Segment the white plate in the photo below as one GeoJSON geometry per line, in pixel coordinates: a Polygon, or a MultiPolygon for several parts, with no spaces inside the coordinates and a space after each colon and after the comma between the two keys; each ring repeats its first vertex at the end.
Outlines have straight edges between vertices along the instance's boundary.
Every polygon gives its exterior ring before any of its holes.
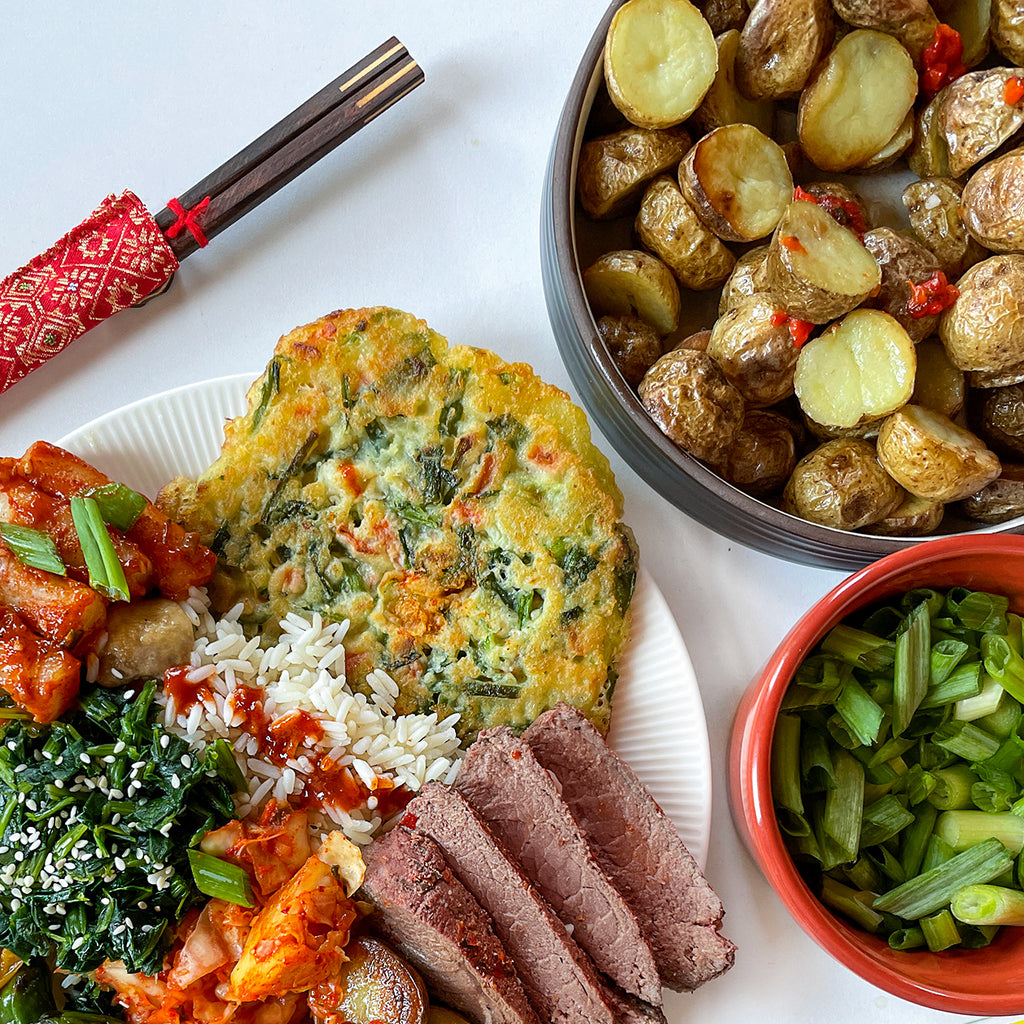
{"type": "MultiPolygon", "coordinates": [[[[699,690],[686,647],[671,613],[653,580],[641,569],[633,603],[632,636],[621,660],[610,739],[613,746],[631,765],[678,828],[686,845],[702,867],[707,857],[711,804],[710,758],[706,725],[699,690]]],[[[59,442],[109,475],[152,497],[174,474],[197,475],[216,458],[223,440],[223,421],[245,410],[244,393],[259,372],[203,382],[169,391],[113,411],[68,434],[59,442]]]]}

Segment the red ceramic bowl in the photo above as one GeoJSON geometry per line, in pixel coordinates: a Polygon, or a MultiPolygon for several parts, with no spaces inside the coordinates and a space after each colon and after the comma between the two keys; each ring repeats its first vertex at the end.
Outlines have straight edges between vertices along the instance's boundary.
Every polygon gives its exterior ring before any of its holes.
{"type": "Polygon", "coordinates": [[[1013,611],[1024,614],[1024,537],[975,535],[943,538],[894,553],[853,574],[811,608],[789,633],[743,697],[734,722],[729,755],[730,795],[735,823],[766,878],[801,927],[829,954],[871,983],[901,998],[939,1010],[974,1015],[1014,1015],[1024,1013],[1024,928],[1003,928],[991,946],[978,950],[948,950],[937,954],[924,951],[901,952],[833,915],[806,886],[786,848],[775,817],[770,782],[770,757],[774,726],[785,691],[798,665],[831,628],[859,608],[911,588],[963,586],[1007,595],[1013,611]]]}

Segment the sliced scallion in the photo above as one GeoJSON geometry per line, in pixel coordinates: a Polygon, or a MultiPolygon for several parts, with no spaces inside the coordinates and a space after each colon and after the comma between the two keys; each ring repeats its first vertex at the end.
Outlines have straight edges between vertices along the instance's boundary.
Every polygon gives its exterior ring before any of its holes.
{"type": "Polygon", "coordinates": [[[1024,892],[1006,887],[986,884],[976,884],[963,887],[955,893],[951,901],[950,908],[954,917],[963,922],[977,926],[1006,925],[1024,925],[1024,892]]]}
{"type": "MultiPolygon", "coordinates": [[[[964,851],[988,841],[997,840],[1015,856],[1024,848],[1024,818],[1010,812],[994,813],[970,809],[944,811],[937,820],[934,833],[947,841],[955,850],[964,851]]],[[[989,881],[990,879],[976,879],[973,881],[989,881]]]]}
{"type": "Polygon", "coordinates": [[[252,909],[254,903],[250,878],[245,870],[239,866],[198,850],[188,850],[188,856],[197,888],[206,895],[252,909]]]}
{"type": "Polygon", "coordinates": [[[930,674],[930,619],[927,602],[921,602],[909,613],[906,629],[897,637],[895,649],[894,682],[893,735],[898,736],[903,734],[926,693],[930,674]]]}
{"type": "Polygon", "coordinates": [[[19,561],[27,566],[66,577],[66,568],[51,537],[42,531],[34,528],[12,523],[0,523],[0,537],[19,561]]]}
{"type": "Polygon", "coordinates": [[[97,504],[93,498],[74,496],[70,501],[72,517],[89,574],[90,585],[112,599],[128,601],[130,597],[123,567],[119,561],[97,504]]]}
{"type": "Polygon", "coordinates": [[[112,482],[92,489],[85,495],[94,499],[105,522],[126,533],[136,522],[147,504],[147,498],[123,484],[112,482]]]}
{"type": "Polygon", "coordinates": [[[934,953],[951,947],[960,943],[961,937],[956,922],[948,909],[943,909],[935,914],[920,919],[920,926],[928,947],[934,953]]]}

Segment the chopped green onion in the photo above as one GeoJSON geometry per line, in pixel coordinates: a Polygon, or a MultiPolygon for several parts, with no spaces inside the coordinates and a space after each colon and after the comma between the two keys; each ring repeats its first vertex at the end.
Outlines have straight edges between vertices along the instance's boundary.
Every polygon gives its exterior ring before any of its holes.
{"type": "Polygon", "coordinates": [[[900,853],[900,857],[905,877],[912,878],[921,872],[929,842],[939,810],[929,802],[918,808],[913,822],[903,831],[900,853]]]}
{"type": "Polygon", "coordinates": [[[780,714],[776,720],[771,759],[771,779],[773,798],[778,805],[799,815],[805,813],[800,783],[800,718],[794,715],[780,714]]]}
{"type": "Polygon", "coordinates": [[[870,932],[878,931],[884,920],[883,915],[871,907],[874,896],[869,892],[860,892],[826,875],[822,880],[821,899],[825,904],[842,913],[870,932]]]}
{"type": "Polygon", "coordinates": [[[896,638],[894,669],[894,701],[892,733],[896,736],[902,735],[926,693],[930,671],[930,620],[927,602],[922,602],[915,607],[908,617],[906,630],[896,638]]]}
{"type": "MultiPolygon", "coordinates": [[[[839,749],[834,759],[835,775],[835,786],[826,794],[823,824],[825,833],[834,843],[842,855],[837,863],[851,862],[855,859],[859,844],[863,806],[864,772],[863,766],[849,752],[839,749]]],[[[1018,820],[1024,825],[1024,819],[1018,820]]]]}
{"type": "Polygon", "coordinates": [[[888,668],[894,661],[894,648],[892,642],[883,638],[845,624],[838,624],[821,642],[820,649],[844,662],[872,671],[888,668]]]}
{"type": "Polygon", "coordinates": [[[836,708],[848,728],[857,738],[861,744],[867,746],[877,741],[884,716],[884,712],[881,706],[871,698],[861,685],[852,677],[844,685],[835,703],[836,708]]]}
{"type": "Polygon", "coordinates": [[[250,879],[246,871],[239,866],[198,850],[188,850],[188,856],[197,888],[206,895],[249,908],[254,907],[254,903],[250,879]]]}
{"type": "Polygon", "coordinates": [[[205,755],[207,762],[227,784],[231,786],[234,792],[243,792],[247,790],[248,783],[238,764],[231,746],[224,737],[220,737],[206,747],[205,755]]]}
{"type": "Polygon", "coordinates": [[[919,948],[926,944],[923,930],[917,926],[899,928],[890,933],[888,940],[889,947],[896,950],[909,950],[919,948]]]}
{"type": "Polygon", "coordinates": [[[963,887],[954,894],[950,906],[953,916],[966,923],[978,926],[1003,925],[1024,925],[1024,891],[989,884],[975,884],[963,887]]]}
{"type": "Polygon", "coordinates": [[[95,499],[99,508],[101,516],[105,522],[126,533],[136,522],[147,504],[147,498],[121,483],[112,482],[89,490],[83,495],[95,499]]]}
{"type": "Polygon", "coordinates": [[[922,709],[941,707],[963,699],[976,696],[981,690],[983,671],[981,662],[974,662],[956,668],[941,681],[930,687],[920,705],[922,709]]]}
{"type": "Polygon", "coordinates": [[[860,837],[860,845],[864,847],[877,845],[887,841],[909,826],[915,819],[914,815],[905,808],[895,796],[887,795],[864,808],[860,837]]]}
{"type": "Polygon", "coordinates": [[[969,722],[952,721],[936,729],[932,737],[934,742],[962,758],[972,762],[984,760],[996,753],[1000,745],[998,740],[973,723],[969,722]]]}
{"type": "Polygon", "coordinates": [[[978,810],[965,809],[944,811],[936,822],[935,833],[948,842],[956,851],[963,851],[981,844],[985,841],[997,840],[1015,855],[1024,850],[1024,818],[1010,812],[994,813],[978,810]]]}
{"type": "Polygon", "coordinates": [[[958,763],[945,768],[938,769],[931,773],[936,783],[928,798],[929,802],[939,810],[951,810],[971,807],[971,788],[978,778],[967,764],[958,763]]]}
{"type": "Polygon", "coordinates": [[[981,641],[981,650],[986,671],[1001,684],[1010,695],[1020,702],[1024,703],[1024,659],[1019,651],[1015,649],[1007,637],[987,633],[981,641]]]}
{"type": "Polygon", "coordinates": [[[975,695],[958,699],[954,711],[954,719],[964,721],[974,721],[996,712],[1004,698],[1011,701],[1002,686],[986,673],[982,673],[981,678],[981,686],[979,692],[975,695]]]}
{"type": "Polygon", "coordinates": [[[79,538],[89,575],[90,585],[112,599],[126,601],[130,599],[126,578],[111,541],[97,504],[92,498],[75,496],[70,501],[73,522],[79,538]]]}
{"type": "Polygon", "coordinates": [[[961,943],[961,936],[953,917],[948,909],[943,909],[937,913],[921,919],[920,926],[929,949],[933,952],[937,952],[961,943]]]}
{"type": "Polygon", "coordinates": [[[921,867],[921,872],[927,872],[951,859],[956,853],[951,844],[941,837],[933,832],[928,841],[921,867]]]}
{"type": "Polygon", "coordinates": [[[1022,716],[1022,710],[1019,703],[1000,687],[1002,691],[1002,698],[994,711],[976,720],[976,724],[987,732],[1000,738],[1009,736],[1017,726],[1022,716]]]}
{"type": "Polygon", "coordinates": [[[10,523],[0,523],[0,537],[19,561],[27,566],[66,577],[66,568],[51,537],[42,531],[22,525],[10,523]]]}
{"type": "Polygon", "coordinates": [[[876,910],[889,912],[909,920],[916,920],[936,912],[948,904],[956,891],[966,885],[986,882],[995,877],[1013,863],[1013,855],[994,837],[965,850],[944,863],[908,881],[877,898],[873,905],[876,910]]]}

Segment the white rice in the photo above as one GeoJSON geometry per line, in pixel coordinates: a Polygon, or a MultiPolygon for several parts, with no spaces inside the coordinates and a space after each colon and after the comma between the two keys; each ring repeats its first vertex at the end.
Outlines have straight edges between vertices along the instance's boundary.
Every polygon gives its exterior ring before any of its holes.
{"type": "MultiPolygon", "coordinates": [[[[347,767],[370,791],[383,778],[416,793],[427,781],[452,781],[462,755],[454,728],[458,714],[438,722],[437,715],[394,715],[399,685],[379,668],[367,675],[370,697],[349,688],[345,677],[344,642],[349,622],[325,623],[316,612],[309,620],[291,612],[282,623],[279,640],[265,647],[259,635],[248,639],[238,621],[241,605],[216,620],[204,591],[193,589],[183,607],[193,625],[195,640],[186,681],[205,685],[212,695],[181,714],[162,694],[165,727],[200,748],[222,736],[233,746],[240,769],[248,781],[248,792],[235,797],[239,816],[255,815],[270,798],[284,803],[302,791],[320,756],[347,767]],[[262,757],[259,738],[243,730],[244,717],[236,712],[233,695],[237,687],[261,688],[265,695],[263,709],[270,726],[300,710],[311,715],[323,731],[323,738],[312,747],[302,745],[283,766],[262,757]]],[[[383,823],[372,794],[363,806],[349,810],[327,805],[321,812],[353,842],[366,844],[383,823]]]]}

